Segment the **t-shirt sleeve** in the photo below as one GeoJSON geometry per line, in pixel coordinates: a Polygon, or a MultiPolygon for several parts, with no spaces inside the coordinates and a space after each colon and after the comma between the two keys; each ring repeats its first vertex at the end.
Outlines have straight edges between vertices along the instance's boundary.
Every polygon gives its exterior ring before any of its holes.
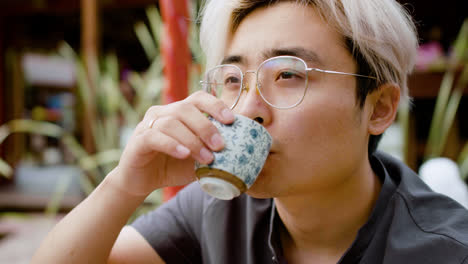
{"type": "Polygon", "coordinates": [[[194,182],[182,190],[173,198],[159,207],[155,210],[136,219],[131,226],[135,228],[149,243],[153,248],[166,263],[201,263],[201,252],[199,239],[203,212],[203,204],[204,194],[201,190],[198,183],[194,182]]]}

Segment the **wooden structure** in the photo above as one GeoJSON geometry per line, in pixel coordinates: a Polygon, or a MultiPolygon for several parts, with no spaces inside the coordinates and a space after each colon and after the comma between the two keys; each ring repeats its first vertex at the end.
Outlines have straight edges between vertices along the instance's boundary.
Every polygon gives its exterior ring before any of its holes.
{"type": "MultiPolygon", "coordinates": [[[[98,71],[98,60],[99,52],[98,54],[99,42],[98,34],[99,28],[99,14],[97,1],[93,0],[81,0],[81,53],[84,59],[84,62],[89,78],[93,78],[98,71]]],[[[92,154],[95,150],[91,127],[84,124],[91,124],[95,122],[96,111],[95,104],[90,104],[90,108],[85,108],[83,124],[83,135],[82,139],[84,148],[92,154]]],[[[91,87],[90,101],[94,103],[97,86],[96,88],[92,79],[88,79],[89,86],[91,87]]]]}

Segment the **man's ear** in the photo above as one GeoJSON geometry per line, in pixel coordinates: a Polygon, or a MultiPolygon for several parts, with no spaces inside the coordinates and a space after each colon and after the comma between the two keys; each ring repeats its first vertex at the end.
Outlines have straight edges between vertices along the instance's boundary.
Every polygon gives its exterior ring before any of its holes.
{"type": "Polygon", "coordinates": [[[379,135],[383,133],[393,122],[396,116],[399,103],[400,99],[400,87],[393,83],[385,83],[377,88],[377,89],[368,96],[370,100],[371,106],[370,118],[368,125],[368,132],[372,135],[379,135]]]}

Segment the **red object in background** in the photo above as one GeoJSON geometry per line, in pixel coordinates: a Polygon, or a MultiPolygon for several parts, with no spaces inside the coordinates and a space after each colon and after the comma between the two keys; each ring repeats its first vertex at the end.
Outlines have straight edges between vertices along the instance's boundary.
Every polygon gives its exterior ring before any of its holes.
{"type": "MultiPolygon", "coordinates": [[[[162,41],[162,54],[164,62],[164,73],[166,78],[166,82],[163,93],[163,103],[167,104],[177,101],[182,100],[188,96],[188,88],[189,70],[191,62],[191,55],[188,44],[189,22],[188,4],[186,0],[160,0],[160,7],[165,27],[165,37],[162,41]]],[[[165,202],[176,195],[179,190],[184,186],[179,187],[168,187],[163,190],[163,198],[165,202]]]]}

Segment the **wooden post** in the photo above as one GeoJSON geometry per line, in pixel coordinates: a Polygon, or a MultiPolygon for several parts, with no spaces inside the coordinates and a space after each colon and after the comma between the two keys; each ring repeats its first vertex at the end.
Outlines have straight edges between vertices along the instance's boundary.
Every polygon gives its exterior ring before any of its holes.
{"type": "MultiPolygon", "coordinates": [[[[4,27],[4,20],[5,20],[4,16],[0,14],[0,125],[4,123],[5,121],[5,117],[4,115],[5,111],[4,106],[5,108],[5,82],[4,78],[5,64],[5,59],[4,55],[5,51],[4,44],[4,34],[5,36],[4,27]]],[[[0,148],[0,156],[2,155],[2,151],[0,148]]]]}
{"type": "Polygon", "coordinates": [[[160,5],[162,16],[165,26],[165,32],[166,38],[163,39],[162,52],[165,67],[166,87],[164,87],[164,103],[170,103],[185,99],[188,94],[188,80],[189,76],[188,72],[190,67],[191,60],[191,56],[188,43],[189,21],[188,5],[187,0],[160,0],[160,5]]]}
{"type": "MultiPolygon", "coordinates": [[[[181,100],[187,97],[188,93],[188,85],[189,71],[191,60],[191,56],[188,43],[189,23],[188,3],[187,0],[160,0],[160,5],[162,16],[165,26],[165,32],[166,36],[163,41],[162,48],[162,52],[165,68],[164,73],[166,80],[163,95],[163,100],[165,104],[181,100]]],[[[163,192],[163,199],[166,201],[173,197],[182,187],[166,187],[163,192]]]]}
{"type": "MultiPolygon", "coordinates": [[[[4,55],[5,51],[4,44],[4,34],[5,36],[4,27],[4,19],[5,19],[3,15],[0,10],[0,125],[4,123],[5,123],[5,107],[6,103],[5,94],[5,81],[4,76],[5,72],[5,59],[4,55]]],[[[4,159],[5,155],[4,146],[0,144],[0,157],[4,159]]],[[[3,177],[0,177],[0,184],[6,181],[3,177]]]]}
{"type": "Polygon", "coordinates": [[[98,0],[81,0],[81,52],[88,78],[88,82],[91,89],[89,107],[84,110],[84,115],[82,124],[83,138],[83,144],[86,150],[90,153],[95,153],[95,146],[93,138],[92,127],[94,125],[96,117],[95,96],[96,88],[96,77],[98,73],[98,49],[99,45],[98,36],[98,0]]]}

